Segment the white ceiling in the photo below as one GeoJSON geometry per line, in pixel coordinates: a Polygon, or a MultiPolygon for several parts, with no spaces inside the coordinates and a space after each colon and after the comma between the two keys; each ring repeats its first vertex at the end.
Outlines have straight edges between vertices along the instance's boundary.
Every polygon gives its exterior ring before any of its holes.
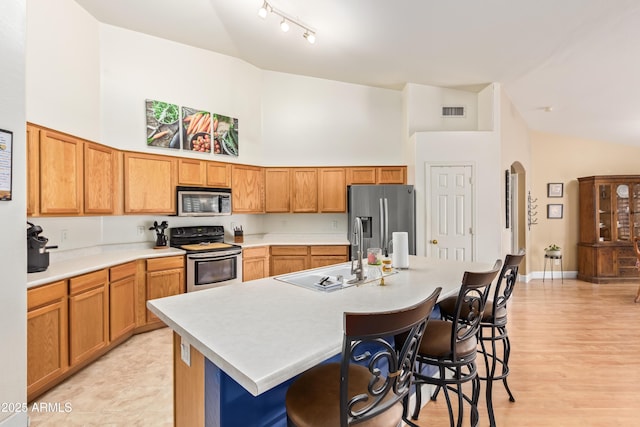
{"type": "Polygon", "coordinates": [[[99,21],[240,58],[263,69],[382,87],[401,89],[406,82],[447,87],[476,88],[491,82],[500,82],[531,129],[589,139],[640,145],[640,0],[280,0],[270,0],[271,5],[317,30],[317,42],[312,46],[303,39],[302,30],[293,26],[287,34],[280,31],[278,17],[270,14],[264,21],[256,15],[263,0],[74,0],[99,21]],[[548,106],[554,107],[550,113],[543,110],[548,106]]]}

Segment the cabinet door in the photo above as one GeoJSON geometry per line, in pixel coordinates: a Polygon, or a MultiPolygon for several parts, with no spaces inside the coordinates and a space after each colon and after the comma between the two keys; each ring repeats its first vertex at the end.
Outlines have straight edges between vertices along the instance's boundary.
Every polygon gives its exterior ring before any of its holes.
{"type": "Polygon", "coordinates": [[[27,293],[28,304],[27,323],[27,398],[30,402],[47,384],[59,377],[68,370],[68,318],[66,289],[67,285],[66,280],[26,291],[27,293]]]}
{"type": "Polygon", "coordinates": [[[269,267],[267,258],[243,259],[243,281],[247,281],[259,279],[263,278],[268,277],[269,273],[268,274],[269,267]]]}
{"type": "Polygon", "coordinates": [[[206,185],[212,187],[216,187],[227,188],[231,187],[231,165],[226,163],[214,162],[206,162],[207,174],[206,172],[207,180],[206,185]]]}
{"type": "Polygon", "coordinates": [[[371,185],[376,184],[376,167],[351,167],[347,169],[347,185],[356,184],[367,184],[371,185]]]}
{"type": "Polygon", "coordinates": [[[74,365],[91,358],[97,352],[108,345],[109,339],[109,304],[107,276],[106,269],[96,272],[70,279],[69,313],[70,355],[70,366],[74,365]]]}
{"type": "Polygon", "coordinates": [[[622,242],[631,242],[630,211],[631,206],[630,201],[631,193],[630,188],[631,186],[627,183],[614,184],[615,197],[614,195],[615,211],[615,232],[616,240],[622,242]]]}
{"type": "Polygon", "coordinates": [[[320,176],[319,185],[319,212],[346,212],[346,180],[344,168],[321,168],[319,171],[320,176]]]}
{"type": "Polygon", "coordinates": [[[232,165],[232,209],[234,213],[265,213],[264,193],[265,181],[263,168],[243,165],[232,165]]]}
{"type": "Polygon", "coordinates": [[[122,265],[110,268],[109,301],[109,321],[110,340],[113,341],[122,336],[132,333],[135,326],[135,302],[136,280],[136,262],[132,262],[122,265]]]}
{"type": "Polygon", "coordinates": [[[35,216],[39,214],[39,189],[40,185],[39,176],[39,152],[40,130],[36,127],[27,124],[27,216],[35,216]]]}
{"type": "Polygon", "coordinates": [[[86,142],[84,146],[84,212],[92,214],[113,214],[115,211],[115,201],[119,192],[117,188],[117,160],[118,152],[108,147],[93,143],[86,142]]]}
{"type": "Polygon", "coordinates": [[[40,214],[64,215],[78,215],[82,213],[83,181],[83,142],[75,138],[47,130],[40,130],[40,214]]]}
{"type": "Polygon", "coordinates": [[[308,269],[308,256],[291,256],[272,256],[270,266],[270,275],[276,276],[289,273],[303,270],[308,269]]]}
{"type": "Polygon", "coordinates": [[[291,184],[291,174],[289,168],[266,168],[265,171],[266,201],[266,213],[291,212],[291,184]]]}
{"type": "Polygon", "coordinates": [[[387,167],[377,167],[377,184],[406,184],[406,167],[402,166],[391,166],[387,167]]]}
{"type": "Polygon", "coordinates": [[[297,213],[305,213],[318,212],[318,172],[317,168],[294,168],[292,171],[292,212],[297,213]]]}
{"type": "MultiPolygon", "coordinates": [[[[177,269],[164,270],[148,272],[147,275],[147,300],[155,299],[179,294],[184,292],[184,268],[179,268],[177,269]]],[[[147,322],[152,322],[159,321],[159,318],[149,311],[147,309],[147,322]]]]}
{"type": "Polygon", "coordinates": [[[205,186],[206,182],[206,162],[194,159],[186,159],[182,158],[178,160],[178,184],[186,186],[205,186]]]}
{"type": "Polygon", "coordinates": [[[124,183],[125,213],[157,213],[173,214],[176,212],[175,205],[175,188],[177,163],[175,158],[167,156],[152,155],[129,152],[125,152],[124,157],[124,183]]]}

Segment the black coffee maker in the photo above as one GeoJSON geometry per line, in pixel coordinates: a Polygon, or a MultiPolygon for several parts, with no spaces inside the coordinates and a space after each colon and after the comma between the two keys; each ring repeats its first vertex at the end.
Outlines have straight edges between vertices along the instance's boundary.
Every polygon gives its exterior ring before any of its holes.
{"type": "Polygon", "coordinates": [[[56,246],[46,246],[48,238],[39,235],[42,231],[41,227],[27,221],[28,226],[27,231],[27,247],[28,273],[41,272],[46,270],[49,265],[49,254],[46,250],[58,248],[56,246]]]}

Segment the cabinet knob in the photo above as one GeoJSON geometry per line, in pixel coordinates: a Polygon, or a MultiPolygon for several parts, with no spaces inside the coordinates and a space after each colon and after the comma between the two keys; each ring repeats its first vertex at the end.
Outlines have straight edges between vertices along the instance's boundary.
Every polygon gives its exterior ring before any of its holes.
{"type": "Polygon", "coordinates": [[[438,242],[435,238],[434,240],[431,240],[430,243],[436,245],[438,244],[438,242]]]}

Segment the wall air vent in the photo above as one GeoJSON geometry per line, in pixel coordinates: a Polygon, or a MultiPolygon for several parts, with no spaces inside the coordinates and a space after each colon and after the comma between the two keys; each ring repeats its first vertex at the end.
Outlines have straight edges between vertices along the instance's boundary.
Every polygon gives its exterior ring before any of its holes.
{"type": "Polygon", "coordinates": [[[442,117],[465,117],[465,107],[463,106],[442,106],[442,114],[441,112],[442,117]]]}

